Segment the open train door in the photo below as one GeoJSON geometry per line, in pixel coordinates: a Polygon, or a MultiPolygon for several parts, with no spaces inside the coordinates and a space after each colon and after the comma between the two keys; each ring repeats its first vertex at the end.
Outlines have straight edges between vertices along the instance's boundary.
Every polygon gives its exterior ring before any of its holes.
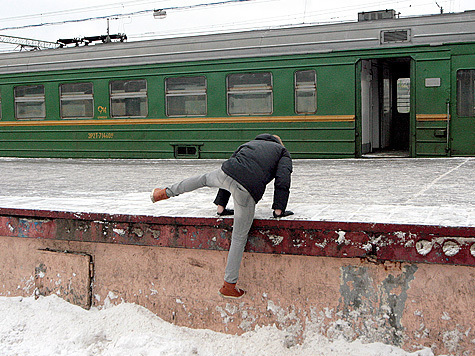
{"type": "Polygon", "coordinates": [[[397,58],[367,59],[359,61],[358,72],[360,73],[361,87],[358,110],[357,133],[358,131],[356,152],[359,157],[372,154],[401,157],[410,156],[411,152],[410,128],[412,103],[411,96],[411,58],[397,58]]]}

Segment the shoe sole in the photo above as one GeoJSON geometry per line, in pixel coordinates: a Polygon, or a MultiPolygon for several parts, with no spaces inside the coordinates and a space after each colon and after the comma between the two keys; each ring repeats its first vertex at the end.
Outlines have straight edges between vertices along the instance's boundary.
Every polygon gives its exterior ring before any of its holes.
{"type": "Polygon", "coordinates": [[[150,198],[152,202],[152,203],[156,203],[156,201],[153,196],[154,190],[152,190],[152,192],[150,194],[150,198]]]}
{"type": "Polygon", "coordinates": [[[240,296],[234,297],[236,296],[229,296],[225,295],[218,291],[218,294],[222,297],[226,299],[240,299],[247,293],[244,293],[240,296]]]}

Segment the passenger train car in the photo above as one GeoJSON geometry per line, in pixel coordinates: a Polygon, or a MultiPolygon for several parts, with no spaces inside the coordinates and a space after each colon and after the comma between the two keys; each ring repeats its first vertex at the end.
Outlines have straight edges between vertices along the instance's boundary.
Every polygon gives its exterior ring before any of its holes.
{"type": "Polygon", "coordinates": [[[393,10],[381,12],[389,19],[361,15],[361,21],[153,40],[137,42],[111,43],[78,47],[0,54],[0,157],[139,158],[227,158],[239,144],[264,131],[280,135],[294,158],[320,158],[361,157],[373,152],[389,151],[402,152],[411,157],[475,156],[475,11],[397,19],[393,10]]]}

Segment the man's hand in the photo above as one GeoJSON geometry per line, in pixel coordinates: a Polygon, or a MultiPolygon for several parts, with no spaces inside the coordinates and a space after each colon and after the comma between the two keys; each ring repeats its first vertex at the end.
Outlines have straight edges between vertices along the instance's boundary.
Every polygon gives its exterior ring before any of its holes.
{"type": "Polygon", "coordinates": [[[293,212],[288,210],[284,211],[283,211],[280,209],[275,209],[273,212],[274,219],[275,218],[279,218],[289,216],[294,214],[293,212]]]}

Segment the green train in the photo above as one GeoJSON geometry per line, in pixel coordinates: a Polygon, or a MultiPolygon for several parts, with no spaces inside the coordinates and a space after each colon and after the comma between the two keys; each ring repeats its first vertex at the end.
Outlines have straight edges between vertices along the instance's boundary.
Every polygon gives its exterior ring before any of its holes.
{"type": "Polygon", "coordinates": [[[226,158],[242,143],[264,131],[280,135],[294,158],[339,158],[362,157],[373,153],[386,152],[412,157],[474,156],[475,152],[475,11],[397,19],[393,10],[361,14],[358,22],[327,24],[152,40],[0,54],[0,157],[122,158],[226,158]]]}

